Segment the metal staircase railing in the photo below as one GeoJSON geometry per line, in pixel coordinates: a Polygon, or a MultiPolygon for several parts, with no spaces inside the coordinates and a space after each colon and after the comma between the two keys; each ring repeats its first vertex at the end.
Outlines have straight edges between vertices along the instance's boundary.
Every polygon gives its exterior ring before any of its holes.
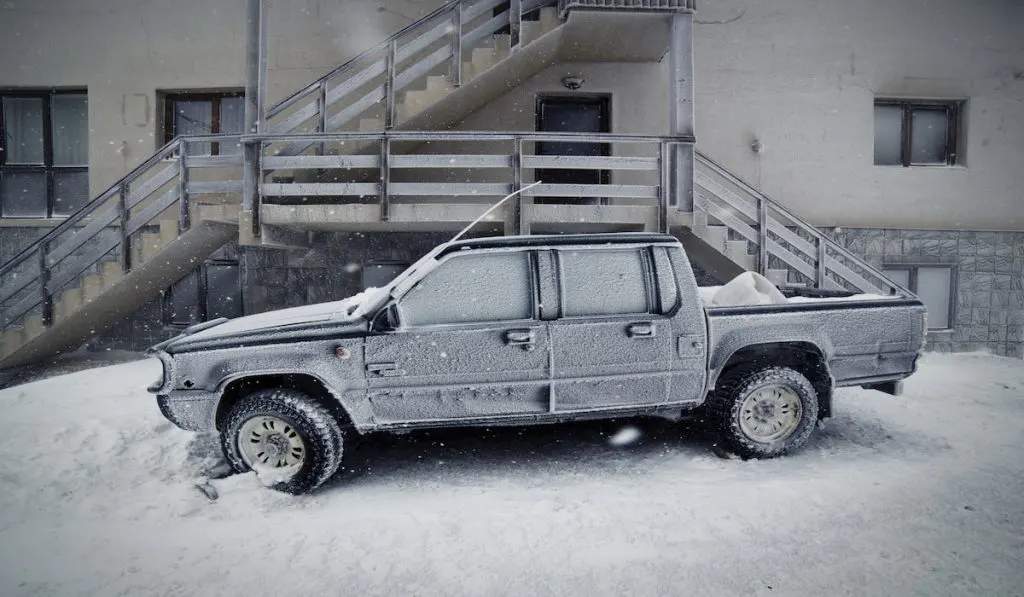
{"type": "MultiPolygon", "coordinates": [[[[556,5],[558,0],[453,0],[333,70],[267,110],[265,132],[280,134],[338,132],[377,105],[382,105],[383,129],[392,129],[399,116],[397,95],[425,76],[446,68],[452,87],[459,87],[462,83],[463,55],[482,41],[490,40],[496,32],[507,30],[512,50],[518,48],[522,42],[523,16],[538,9],[556,5]]],[[[308,146],[291,146],[281,152],[285,155],[296,155],[308,146]]]]}
{"type": "Polygon", "coordinates": [[[746,241],[756,247],[758,270],[763,276],[770,269],[787,269],[800,283],[823,289],[833,289],[888,295],[909,293],[868,262],[842,247],[789,210],[701,153],[695,151],[694,188],[694,233],[703,238],[711,219],[728,228],[732,236],[746,241]]]}
{"type": "Polygon", "coordinates": [[[195,144],[216,143],[223,154],[239,144],[239,135],[210,135],[175,138],[95,198],[77,210],[57,226],[0,266],[0,330],[5,330],[37,311],[44,327],[50,327],[54,321],[54,297],[103,261],[118,261],[122,272],[130,272],[135,267],[133,245],[136,237],[158,221],[176,220],[178,236],[192,226],[193,200],[198,196],[241,192],[241,180],[223,180],[224,169],[241,168],[241,154],[217,155],[196,155],[188,150],[195,144]],[[193,170],[214,168],[212,176],[189,176],[193,170]]]}
{"type": "Polygon", "coordinates": [[[627,10],[634,12],[646,11],[673,12],[695,11],[696,0],[559,0],[559,14],[563,19],[572,9],[627,10]]]}

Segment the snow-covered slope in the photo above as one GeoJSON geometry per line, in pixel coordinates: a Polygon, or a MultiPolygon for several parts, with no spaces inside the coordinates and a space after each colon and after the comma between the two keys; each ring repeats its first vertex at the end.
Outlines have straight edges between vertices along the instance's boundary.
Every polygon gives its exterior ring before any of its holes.
{"type": "Polygon", "coordinates": [[[341,480],[312,496],[292,497],[265,490],[251,474],[212,482],[221,498],[209,502],[192,485],[216,459],[215,441],[178,430],[162,419],[144,387],[159,375],[156,361],[146,361],[87,371],[0,391],[0,593],[3,597],[85,595],[851,595],[1012,595],[1024,584],[1024,362],[979,355],[929,355],[901,398],[859,389],[839,392],[836,417],[799,454],[769,462],[716,459],[706,432],[664,422],[597,423],[542,428],[458,431],[365,439],[351,455],[341,480]]]}

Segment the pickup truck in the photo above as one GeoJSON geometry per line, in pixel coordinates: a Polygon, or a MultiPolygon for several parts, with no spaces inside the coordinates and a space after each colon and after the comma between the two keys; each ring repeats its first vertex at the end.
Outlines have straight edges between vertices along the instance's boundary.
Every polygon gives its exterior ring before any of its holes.
{"type": "Polygon", "coordinates": [[[163,415],[183,430],[219,432],[225,457],[236,472],[255,471],[268,487],[296,494],[313,490],[338,471],[344,449],[356,434],[435,427],[517,425],[650,415],[677,418],[699,413],[713,425],[727,449],[745,458],[771,458],[797,449],[807,441],[818,420],[830,416],[834,387],[861,386],[898,394],[902,380],[913,373],[925,339],[925,306],[910,293],[866,300],[835,291],[828,300],[807,299],[811,291],[786,290],[806,297],[790,304],[705,307],[682,244],[671,235],[642,233],[483,238],[446,243],[432,251],[383,288],[373,289],[349,299],[200,324],[149,350],[163,362],[163,376],[151,387],[163,415]]]}

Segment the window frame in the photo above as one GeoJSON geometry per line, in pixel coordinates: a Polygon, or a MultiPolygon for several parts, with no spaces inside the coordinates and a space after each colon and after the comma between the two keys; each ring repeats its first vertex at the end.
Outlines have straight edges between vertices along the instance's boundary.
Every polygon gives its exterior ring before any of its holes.
{"type": "MultiPolygon", "coordinates": [[[[961,153],[963,112],[965,112],[966,100],[947,100],[880,97],[874,99],[872,117],[877,107],[897,107],[901,109],[900,156],[900,164],[879,164],[875,161],[874,166],[893,167],[942,167],[963,166],[965,162],[961,153]],[[946,136],[945,159],[944,163],[916,163],[912,161],[913,151],[912,143],[913,135],[913,114],[915,110],[935,110],[940,108],[945,109],[947,126],[946,136]]],[[[877,139],[878,132],[874,131],[873,139],[877,139]]]]}
{"type": "MultiPolygon", "coordinates": [[[[52,88],[50,89],[0,89],[0,147],[5,148],[0,153],[0,178],[7,172],[22,173],[42,173],[46,181],[45,216],[28,216],[6,215],[3,208],[4,202],[0,195],[0,219],[19,220],[38,220],[70,217],[74,212],[63,215],[54,215],[55,188],[54,174],[58,172],[67,173],[85,173],[87,178],[86,194],[91,196],[88,186],[89,164],[70,166],[53,164],[53,140],[52,103],[55,95],[81,95],[86,97],[87,107],[89,101],[88,88],[52,88]],[[42,108],[43,164],[7,164],[5,113],[3,109],[3,99],[9,97],[42,99],[42,108]]],[[[85,119],[88,128],[88,112],[85,119]]]]}
{"type": "Polygon", "coordinates": [[[539,322],[540,288],[538,269],[537,251],[530,248],[500,249],[454,252],[442,258],[404,293],[389,303],[387,309],[393,310],[396,321],[392,322],[396,331],[423,330],[437,330],[486,327],[490,327],[496,324],[525,325],[533,325],[539,322]],[[443,266],[455,259],[466,257],[510,253],[525,253],[527,264],[527,270],[530,286],[530,314],[528,318],[424,324],[409,324],[403,310],[402,303],[415,289],[443,266]]]}
{"type": "Polygon", "coordinates": [[[198,322],[175,322],[172,317],[174,312],[173,297],[173,291],[175,283],[165,289],[161,294],[161,322],[165,329],[182,329],[208,321],[208,302],[207,298],[209,290],[207,280],[207,267],[212,266],[233,266],[239,269],[238,284],[238,293],[241,317],[245,315],[244,300],[244,286],[242,279],[240,261],[232,259],[211,259],[205,261],[180,279],[194,275],[198,276],[197,287],[199,301],[198,310],[198,322]]]}
{"type": "Polygon", "coordinates": [[[957,265],[948,263],[933,263],[909,262],[905,263],[886,263],[882,265],[882,273],[893,270],[908,271],[908,290],[916,296],[918,292],[918,269],[925,268],[948,269],[950,273],[949,295],[947,317],[947,327],[939,328],[926,327],[926,332],[941,332],[953,330],[955,324],[958,288],[957,284],[958,276],[957,265]]]}
{"type": "MultiPolygon", "coordinates": [[[[225,98],[245,98],[244,90],[237,90],[223,91],[162,91],[162,95],[164,119],[163,127],[164,131],[164,143],[170,143],[177,135],[175,128],[175,102],[211,101],[211,114],[210,135],[222,134],[220,130],[221,118],[221,100],[225,98]]],[[[210,155],[220,155],[219,143],[210,143],[210,155]]]]}
{"type": "Polygon", "coordinates": [[[639,317],[656,316],[664,316],[661,312],[661,300],[654,268],[655,263],[652,251],[653,247],[649,245],[623,245],[570,247],[556,247],[552,249],[554,260],[554,268],[557,279],[557,288],[559,304],[558,320],[630,319],[639,317]],[[613,251],[639,251],[643,268],[643,277],[647,306],[644,312],[577,315],[566,315],[565,309],[567,301],[563,269],[564,264],[560,254],[563,251],[585,251],[590,252],[613,251]]]}

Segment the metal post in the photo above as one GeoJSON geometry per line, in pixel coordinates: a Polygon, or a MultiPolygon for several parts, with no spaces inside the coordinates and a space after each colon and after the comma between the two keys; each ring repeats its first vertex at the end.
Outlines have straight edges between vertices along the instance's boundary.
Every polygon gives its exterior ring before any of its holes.
{"type": "Polygon", "coordinates": [[[767,203],[763,197],[757,196],[758,224],[758,266],[760,275],[766,275],[768,267],[768,208],[767,203]]]}
{"type": "Polygon", "coordinates": [[[669,152],[669,142],[662,142],[659,147],[658,171],[660,179],[659,184],[659,197],[658,212],[657,231],[665,233],[669,232],[668,214],[669,204],[673,195],[670,191],[669,184],[668,168],[669,152]]]}
{"type": "MultiPolygon", "coordinates": [[[[693,72],[692,13],[677,13],[672,16],[669,56],[670,83],[669,96],[669,131],[672,136],[693,137],[694,131],[693,72]]],[[[671,161],[673,189],[678,209],[684,212],[693,212],[693,145],[686,143],[677,143],[675,147],[674,155],[671,161]]]]}
{"type": "MultiPolygon", "coordinates": [[[[247,0],[247,50],[246,57],[245,130],[248,135],[264,132],[265,126],[265,109],[267,66],[267,9],[265,0],[247,0]]],[[[243,142],[243,209],[252,213],[253,235],[259,236],[259,200],[258,169],[259,143],[253,141],[243,142]]]]}
{"type": "Polygon", "coordinates": [[[522,22],[522,7],[521,0],[510,0],[510,7],[509,15],[510,23],[510,45],[512,50],[516,50],[520,45],[522,22]]]}
{"type": "Polygon", "coordinates": [[[393,39],[388,46],[386,66],[385,97],[385,130],[389,130],[394,126],[396,110],[395,100],[396,98],[395,88],[397,40],[393,39]]]}
{"type": "Polygon", "coordinates": [[[454,88],[461,87],[462,51],[462,3],[460,2],[455,4],[453,11],[452,49],[452,57],[450,77],[454,88]]]}
{"type": "MultiPolygon", "coordinates": [[[[527,199],[520,193],[508,204],[505,227],[505,235],[511,235],[530,234],[529,212],[532,201],[527,199]]],[[[520,190],[522,186],[522,138],[514,137],[511,158],[512,184],[511,192],[520,190]]]]}
{"type": "Polygon", "coordinates": [[[246,143],[244,147],[243,187],[248,185],[251,189],[252,205],[252,235],[258,238],[261,234],[261,222],[262,184],[263,180],[262,163],[263,141],[246,143]]]}
{"type": "MultiPolygon", "coordinates": [[[[320,81],[318,88],[317,105],[318,103],[318,116],[317,131],[323,133],[327,132],[327,102],[326,98],[327,92],[327,79],[320,81]]],[[[326,151],[326,144],[322,142],[318,144],[317,151],[318,155],[325,155],[326,151]]]]}
{"type": "Polygon", "coordinates": [[[816,270],[817,278],[817,288],[824,289],[826,286],[827,278],[826,280],[827,242],[823,236],[817,236],[817,266],[816,270]]]}
{"type": "Polygon", "coordinates": [[[49,291],[48,286],[50,279],[50,269],[47,262],[47,255],[49,251],[49,242],[43,241],[39,248],[39,267],[40,271],[39,275],[41,307],[41,317],[44,327],[52,327],[53,319],[52,297],[49,291]]]}
{"type": "Polygon", "coordinates": [[[131,270],[131,248],[130,237],[128,233],[128,223],[130,215],[130,211],[127,205],[129,189],[128,183],[121,183],[119,190],[118,203],[120,218],[118,230],[120,239],[119,246],[122,271],[126,273],[131,270]]]}
{"type": "Polygon", "coordinates": [[[380,193],[381,215],[381,221],[384,222],[388,221],[390,216],[390,197],[389,193],[390,173],[390,167],[389,163],[391,139],[385,134],[381,140],[380,155],[380,193]]]}
{"type": "Polygon", "coordinates": [[[178,185],[179,205],[180,209],[179,216],[179,235],[188,230],[190,226],[190,203],[188,191],[188,173],[186,156],[188,144],[183,138],[179,143],[179,148],[178,165],[179,169],[178,178],[178,185]]]}

